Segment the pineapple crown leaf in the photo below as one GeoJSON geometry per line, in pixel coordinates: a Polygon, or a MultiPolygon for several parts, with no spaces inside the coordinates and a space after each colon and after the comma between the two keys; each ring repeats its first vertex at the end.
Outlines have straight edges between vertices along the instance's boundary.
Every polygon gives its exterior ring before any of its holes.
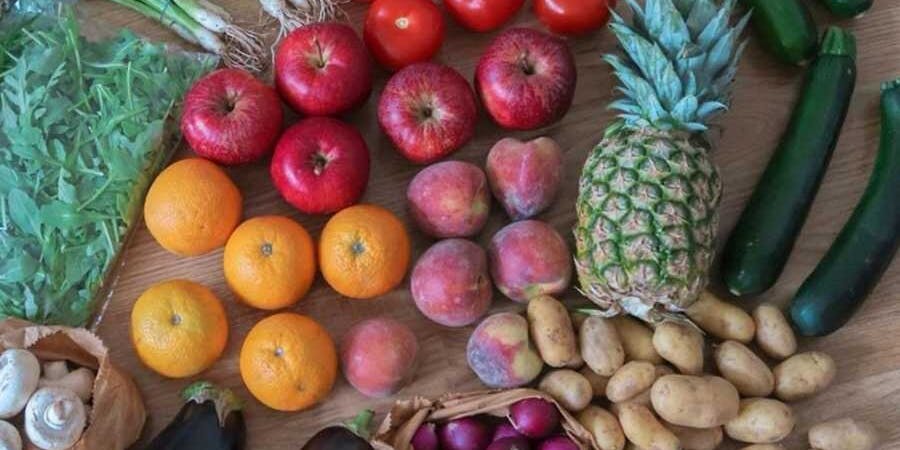
{"type": "Polygon", "coordinates": [[[732,25],[731,20],[738,0],[645,0],[642,8],[638,0],[625,0],[633,15],[630,23],[613,11],[610,27],[618,40],[625,56],[607,55],[603,59],[612,66],[620,83],[618,90],[626,97],[610,104],[610,108],[620,112],[620,118],[629,126],[652,126],[664,129],[674,128],[694,132],[706,131],[706,123],[718,113],[727,110],[730,99],[730,90],[745,43],[738,41],[750,18],[749,12],[732,25]]]}

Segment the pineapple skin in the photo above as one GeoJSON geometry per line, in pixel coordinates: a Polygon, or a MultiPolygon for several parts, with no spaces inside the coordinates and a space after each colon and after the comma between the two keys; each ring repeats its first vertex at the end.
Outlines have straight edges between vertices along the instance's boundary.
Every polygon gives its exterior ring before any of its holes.
{"type": "Polygon", "coordinates": [[[722,183],[717,169],[709,157],[709,145],[684,131],[627,126],[621,121],[608,128],[604,138],[591,152],[583,169],[576,206],[577,224],[574,230],[577,251],[575,264],[583,294],[602,308],[606,315],[631,314],[652,323],[676,317],[697,299],[707,283],[708,273],[714,256],[719,217],[717,213],[722,191],[722,183]]]}

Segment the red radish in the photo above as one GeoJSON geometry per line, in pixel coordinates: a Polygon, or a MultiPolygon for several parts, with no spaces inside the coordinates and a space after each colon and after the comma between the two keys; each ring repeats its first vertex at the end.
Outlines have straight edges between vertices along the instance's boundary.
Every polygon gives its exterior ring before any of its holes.
{"type": "Polygon", "coordinates": [[[549,438],[541,442],[538,446],[538,450],[580,450],[579,446],[568,437],[560,435],[549,438]]]}
{"type": "Polygon", "coordinates": [[[527,398],[519,401],[510,406],[509,420],[516,430],[522,434],[532,439],[542,439],[552,434],[559,428],[560,422],[560,414],[556,406],[551,402],[538,398],[527,398]]]}
{"type": "Polygon", "coordinates": [[[371,92],[373,80],[371,60],[363,42],[351,27],[338,23],[318,23],[300,27],[291,32],[278,47],[275,57],[275,81],[281,95],[297,112],[307,115],[336,115],[354,108],[365,102],[371,92]]]}
{"type": "Polygon", "coordinates": [[[491,432],[490,427],[476,419],[471,417],[453,420],[438,429],[442,450],[485,450],[491,441],[491,432]]]}
{"type": "Polygon", "coordinates": [[[271,163],[270,172],[275,185],[285,200],[304,213],[313,214],[324,214],[334,212],[356,203],[362,195],[368,182],[370,161],[368,147],[360,134],[355,128],[336,119],[325,117],[316,117],[303,120],[286,130],[278,143],[271,163]]]}
{"type": "Polygon", "coordinates": [[[246,71],[235,69],[220,69],[209,74],[197,81],[185,95],[183,112],[180,125],[182,132],[191,148],[200,156],[224,165],[236,165],[255,161],[267,155],[272,149],[281,130],[283,115],[279,99],[274,89],[262,82],[246,71]]]}
{"type": "Polygon", "coordinates": [[[379,124],[401,154],[414,163],[427,164],[443,158],[466,144],[474,134],[477,115],[477,108],[474,93],[466,80],[452,68],[434,63],[419,63],[408,66],[393,76],[388,82],[381,96],[378,109],[379,124]]]}
{"type": "Polygon", "coordinates": [[[505,437],[491,443],[487,450],[530,450],[530,445],[528,440],[523,437],[505,437]]]}
{"type": "Polygon", "coordinates": [[[507,422],[506,423],[502,423],[495,428],[495,429],[492,441],[496,441],[504,438],[513,437],[525,437],[520,433],[519,433],[511,423],[507,422]]]}
{"type": "Polygon", "coordinates": [[[411,442],[413,450],[439,450],[440,446],[437,433],[437,426],[433,423],[425,423],[419,427],[413,436],[411,442]]]}

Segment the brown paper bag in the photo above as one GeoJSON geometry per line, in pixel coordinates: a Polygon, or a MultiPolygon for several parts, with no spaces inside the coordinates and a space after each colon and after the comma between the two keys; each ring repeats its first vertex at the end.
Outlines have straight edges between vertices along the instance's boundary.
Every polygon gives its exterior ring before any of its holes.
{"type": "MultiPolygon", "coordinates": [[[[106,347],[98,337],[87,330],[66,327],[34,325],[26,321],[15,319],[7,319],[0,322],[0,350],[11,348],[29,349],[42,361],[65,360],[96,372],[88,424],[80,440],[71,448],[75,450],[123,450],[138,439],[146,418],[146,411],[138,389],[131,378],[112,364],[106,347]]],[[[26,449],[37,449],[32,444],[26,443],[26,449]]],[[[28,440],[22,432],[23,440],[28,440]]]]}
{"type": "Polygon", "coordinates": [[[600,450],[594,445],[592,434],[548,395],[540,391],[525,388],[496,391],[485,391],[457,394],[449,394],[437,400],[431,400],[421,397],[417,397],[410,400],[400,401],[395,404],[377,430],[372,442],[373,447],[378,450],[411,450],[411,440],[418,427],[426,422],[443,422],[460,418],[484,414],[500,417],[505,417],[509,414],[508,407],[522,399],[537,397],[555,403],[562,416],[562,425],[565,432],[583,450],[600,450]]]}

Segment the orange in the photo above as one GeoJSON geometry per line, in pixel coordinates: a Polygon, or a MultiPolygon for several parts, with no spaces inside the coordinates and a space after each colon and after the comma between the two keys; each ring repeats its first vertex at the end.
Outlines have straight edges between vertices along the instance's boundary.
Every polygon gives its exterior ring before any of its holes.
{"type": "Polygon", "coordinates": [[[143,363],[158,373],[171,378],[181,378],[195,375],[210,367],[223,354],[228,336],[228,325],[225,311],[221,302],[207,287],[188,280],[172,280],[159,283],[146,290],[134,304],[131,316],[131,339],[137,354],[143,363]]]}
{"type": "Polygon", "coordinates": [[[344,296],[359,299],[367,299],[387,293],[399,284],[405,276],[410,259],[410,239],[402,222],[391,212],[381,207],[372,205],[356,205],[340,211],[329,220],[322,231],[319,247],[319,263],[324,277],[331,287],[344,296]]]}
{"type": "Polygon", "coordinates": [[[335,344],[325,329],[309,317],[292,313],[280,313],[261,320],[253,327],[244,340],[240,354],[240,373],[246,387],[264,405],[279,411],[297,411],[311,407],[326,397],[330,392],[337,376],[338,364],[335,344]]]}
{"type": "Polygon", "coordinates": [[[151,234],[162,247],[171,252],[183,256],[195,256],[207,253],[223,245],[240,220],[242,199],[241,193],[225,172],[213,163],[203,159],[193,158],[176,162],[159,174],[148,191],[144,206],[145,221],[151,234]]]}
{"type": "Polygon", "coordinates": [[[244,303],[257,308],[268,310],[279,309],[293,305],[307,293],[315,277],[316,265],[314,245],[310,236],[304,228],[296,222],[288,218],[279,216],[265,216],[247,220],[238,227],[228,240],[224,253],[224,274],[229,287],[244,303]]]}

